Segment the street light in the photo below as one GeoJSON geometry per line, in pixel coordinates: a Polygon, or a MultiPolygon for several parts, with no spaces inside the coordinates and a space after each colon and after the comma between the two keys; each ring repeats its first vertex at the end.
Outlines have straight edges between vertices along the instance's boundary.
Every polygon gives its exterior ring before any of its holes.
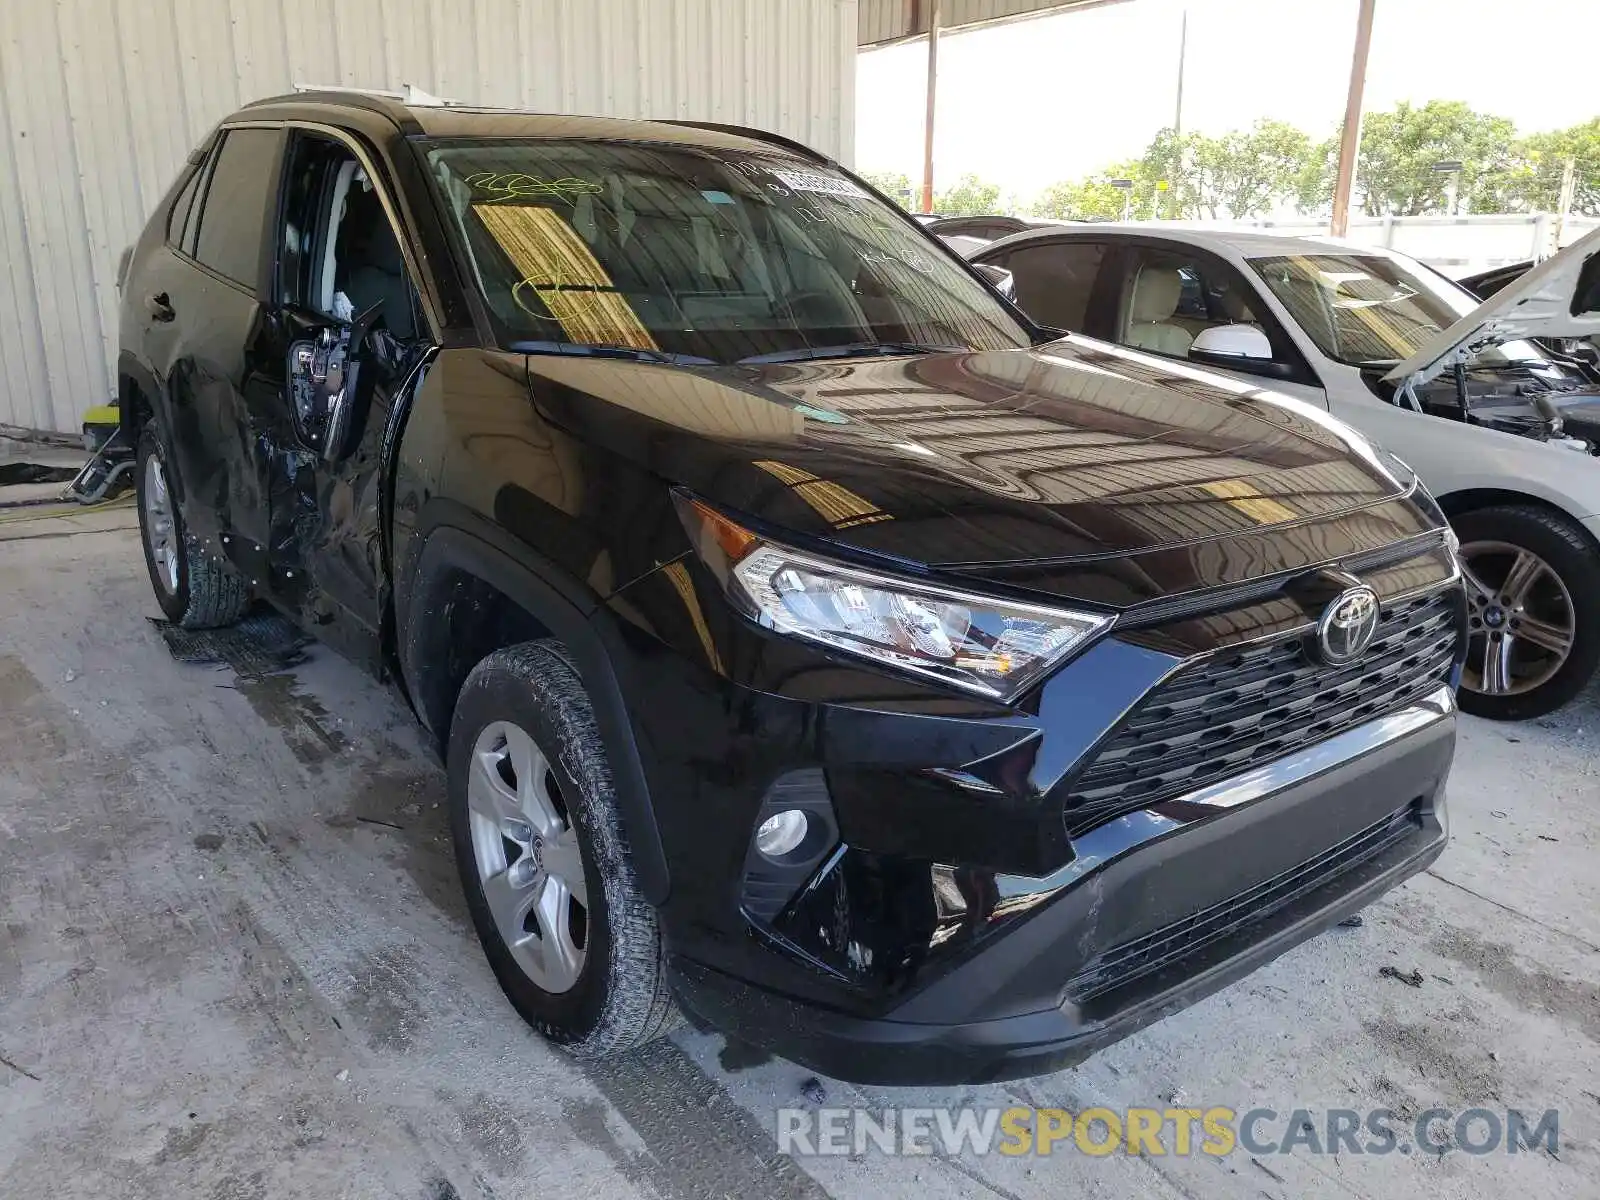
{"type": "Polygon", "coordinates": [[[1109,181],[1110,186],[1122,192],[1124,196],[1122,220],[1125,222],[1129,220],[1131,204],[1131,196],[1134,185],[1134,181],[1130,179],[1114,179],[1109,181]]]}
{"type": "Polygon", "coordinates": [[[1461,174],[1465,164],[1460,160],[1442,160],[1432,165],[1432,172],[1448,176],[1446,183],[1447,195],[1447,204],[1450,215],[1458,215],[1458,187],[1461,174]]]}

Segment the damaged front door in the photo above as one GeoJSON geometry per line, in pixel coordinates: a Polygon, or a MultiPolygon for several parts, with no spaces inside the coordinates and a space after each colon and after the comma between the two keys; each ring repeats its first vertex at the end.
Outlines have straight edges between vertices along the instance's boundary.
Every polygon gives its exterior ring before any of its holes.
{"type": "Polygon", "coordinates": [[[295,130],[289,151],[280,217],[275,328],[281,417],[267,465],[270,594],[277,603],[298,613],[307,628],[351,657],[378,666],[383,554],[380,492],[385,432],[395,398],[423,352],[416,300],[377,183],[347,145],[317,134],[295,130]]]}

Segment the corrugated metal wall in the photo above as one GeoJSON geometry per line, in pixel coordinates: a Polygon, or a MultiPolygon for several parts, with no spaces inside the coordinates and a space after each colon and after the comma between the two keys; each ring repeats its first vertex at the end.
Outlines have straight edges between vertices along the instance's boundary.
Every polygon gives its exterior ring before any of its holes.
{"type": "Polygon", "coordinates": [[[297,82],[392,89],[408,83],[453,99],[554,111],[717,120],[771,128],[848,160],[853,139],[856,0],[0,0],[0,313],[0,424],[75,431],[84,409],[112,395],[116,346],[115,265],[195,142],[218,120],[247,100],[291,90],[297,82]]]}

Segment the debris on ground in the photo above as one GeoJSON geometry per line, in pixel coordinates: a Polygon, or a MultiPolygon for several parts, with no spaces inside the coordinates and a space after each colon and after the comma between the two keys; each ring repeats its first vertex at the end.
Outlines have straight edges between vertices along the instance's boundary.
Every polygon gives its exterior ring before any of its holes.
{"type": "Polygon", "coordinates": [[[7,486],[46,483],[70,482],[77,474],[77,468],[65,467],[29,462],[0,462],[0,486],[7,486]]]}
{"type": "Polygon", "coordinates": [[[1338,926],[1346,928],[1360,928],[1364,926],[1364,917],[1360,914],[1354,914],[1338,922],[1338,926]]]}
{"type": "Polygon", "coordinates": [[[826,1103],[827,1097],[826,1091],[820,1080],[815,1077],[810,1077],[802,1082],[800,1089],[804,1098],[812,1104],[820,1106],[826,1103]]]}
{"type": "Polygon", "coordinates": [[[1249,1161],[1264,1173],[1274,1180],[1280,1183],[1284,1182],[1284,1177],[1276,1173],[1256,1158],[1252,1157],[1249,1161]]]}
{"type": "Polygon", "coordinates": [[[1408,972],[1404,972],[1391,965],[1385,965],[1379,969],[1379,976],[1393,978],[1413,988],[1421,988],[1423,981],[1423,976],[1420,970],[1414,969],[1408,972]]]}
{"type": "Polygon", "coordinates": [[[305,649],[311,638],[278,613],[259,612],[247,616],[233,626],[220,629],[191,630],[154,617],[151,622],[161,633],[174,659],[183,664],[225,664],[242,676],[266,675],[296,665],[306,658],[305,649]]]}

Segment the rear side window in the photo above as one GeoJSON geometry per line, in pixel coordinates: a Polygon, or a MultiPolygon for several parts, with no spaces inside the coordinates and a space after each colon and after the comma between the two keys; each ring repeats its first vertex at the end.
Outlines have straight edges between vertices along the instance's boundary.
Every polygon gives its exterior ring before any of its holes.
{"type": "Polygon", "coordinates": [[[204,163],[202,166],[191,171],[189,178],[170,210],[167,231],[167,243],[187,250],[188,243],[184,236],[185,229],[199,182],[204,172],[204,163]]]}
{"type": "Polygon", "coordinates": [[[229,278],[254,288],[258,280],[267,216],[272,206],[280,132],[269,129],[229,130],[215,159],[202,203],[199,228],[194,253],[198,261],[229,278]]]}
{"type": "Polygon", "coordinates": [[[183,252],[192,256],[195,251],[195,244],[201,210],[211,174],[212,168],[215,164],[216,154],[214,150],[196,171],[196,187],[193,197],[193,202],[187,210],[181,232],[181,240],[176,244],[183,252]]]}
{"type": "Polygon", "coordinates": [[[1061,242],[1017,248],[1009,254],[1004,265],[1013,274],[1019,306],[1041,324],[1061,329],[1083,331],[1089,304],[1105,249],[1104,244],[1081,242],[1061,242]]]}

